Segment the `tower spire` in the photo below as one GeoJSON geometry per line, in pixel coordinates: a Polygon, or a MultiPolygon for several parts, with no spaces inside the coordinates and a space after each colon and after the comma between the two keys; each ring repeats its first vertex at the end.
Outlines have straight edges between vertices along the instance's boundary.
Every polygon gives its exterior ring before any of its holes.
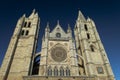
{"type": "Polygon", "coordinates": [[[86,21],[85,18],[80,10],[79,9],[78,15],[78,19],[76,20],[85,21],[86,21]]]}

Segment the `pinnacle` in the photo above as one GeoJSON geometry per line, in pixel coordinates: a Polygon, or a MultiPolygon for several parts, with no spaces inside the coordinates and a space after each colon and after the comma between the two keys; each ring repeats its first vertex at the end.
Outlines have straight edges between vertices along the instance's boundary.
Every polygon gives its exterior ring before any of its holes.
{"type": "Polygon", "coordinates": [[[47,26],[45,27],[49,28],[49,22],[47,22],[47,26]]]}
{"type": "Polygon", "coordinates": [[[35,9],[33,9],[33,13],[35,13],[35,9]]]}
{"type": "Polygon", "coordinates": [[[71,30],[70,24],[68,24],[68,29],[71,30]]]}
{"type": "Polygon", "coordinates": [[[85,21],[85,18],[80,10],[79,9],[78,16],[78,20],[85,21]]]}
{"type": "Polygon", "coordinates": [[[59,25],[59,20],[57,20],[57,25],[59,25]]]}

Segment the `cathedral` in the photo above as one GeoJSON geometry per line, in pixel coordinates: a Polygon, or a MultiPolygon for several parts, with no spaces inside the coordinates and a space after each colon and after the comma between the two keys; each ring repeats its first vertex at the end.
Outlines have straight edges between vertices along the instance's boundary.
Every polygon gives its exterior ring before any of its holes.
{"type": "Polygon", "coordinates": [[[24,15],[18,19],[14,32],[12,36],[7,50],[0,69],[0,80],[115,80],[108,58],[100,38],[96,28],[96,26],[94,22],[91,18],[85,18],[81,12],[81,11],[78,12],[78,16],[73,30],[71,28],[69,24],[68,27],[67,31],[64,31],[62,27],[59,22],[59,20],[56,24],[56,25],[53,30],[50,30],[50,28],[49,23],[47,23],[43,37],[41,39],[42,43],[41,44],[41,51],[39,52],[36,51],[37,47],[38,40],[40,27],[40,18],[38,14],[34,9],[33,11],[28,18],[24,15]],[[72,32],[74,33],[74,37],[73,38],[72,32]]]}

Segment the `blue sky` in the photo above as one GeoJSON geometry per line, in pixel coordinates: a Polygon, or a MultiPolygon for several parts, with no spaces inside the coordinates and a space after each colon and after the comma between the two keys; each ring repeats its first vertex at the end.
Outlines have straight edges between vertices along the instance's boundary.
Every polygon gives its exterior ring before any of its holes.
{"type": "Polygon", "coordinates": [[[54,28],[57,22],[57,20],[59,20],[61,25],[66,31],[67,27],[67,26],[69,23],[73,30],[78,14],[78,10],[81,10],[85,17],[87,18],[88,16],[94,20],[98,31],[100,35],[101,39],[103,43],[109,59],[114,73],[116,78],[116,80],[120,80],[120,62],[119,64],[120,58],[119,59],[120,53],[120,30],[120,1],[114,0],[72,0],[12,0],[6,1],[8,0],[1,0],[0,3],[0,45],[0,65],[2,62],[2,60],[7,49],[9,42],[14,30],[17,21],[25,12],[27,16],[29,16],[34,8],[35,8],[39,15],[41,20],[41,23],[40,28],[41,26],[40,33],[40,37],[38,47],[38,51],[40,51],[41,44],[41,40],[40,40],[44,32],[43,32],[45,27],[46,27],[47,22],[49,21],[51,30],[54,28]]]}

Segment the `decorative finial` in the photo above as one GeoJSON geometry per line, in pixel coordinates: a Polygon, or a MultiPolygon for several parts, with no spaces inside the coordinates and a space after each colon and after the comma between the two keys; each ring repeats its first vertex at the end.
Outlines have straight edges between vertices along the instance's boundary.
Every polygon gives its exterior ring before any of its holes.
{"type": "Polygon", "coordinates": [[[68,29],[71,29],[70,24],[68,24],[68,29]]]}
{"type": "Polygon", "coordinates": [[[47,22],[47,26],[45,27],[49,28],[49,22],[47,22]]]}
{"type": "Polygon", "coordinates": [[[49,22],[47,22],[46,28],[46,32],[47,30],[49,33],[50,29],[49,26],[49,22]]]}
{"type": "Polygon", "coordinates": [[[59,25],[59,20],[57,20],[57,25],[59,25]]]}
{"type": "Polygon", "coordinates": [[[68,29],[67,32],[71,32],[71,28],[69,23],[68,25],[68,29]]]}
{"type": "Polygon", "coordinates": [[[81,14],[82,14],[80,10],[79,9],[78,15],[81,16],[81,14]]]}
{"type": "Polygon", "coordinates": [[[90,21],[91,20],[88,16],[87,19],[87,21],[90,21]]]}
{"type": "Polygon", "coordinates": [[[35,15],[38,16],[38,12],[37,11],[35,15]]]}
{"type": "Polygon", "coordinates": [[[25,14],[24,13],[22,17],[25,17],[27,15],[25,14]]]}
{"type": "Polygon", "coordinates": [[[35,9],[33,9],[33,13],[35,13],[35,9]]]}

